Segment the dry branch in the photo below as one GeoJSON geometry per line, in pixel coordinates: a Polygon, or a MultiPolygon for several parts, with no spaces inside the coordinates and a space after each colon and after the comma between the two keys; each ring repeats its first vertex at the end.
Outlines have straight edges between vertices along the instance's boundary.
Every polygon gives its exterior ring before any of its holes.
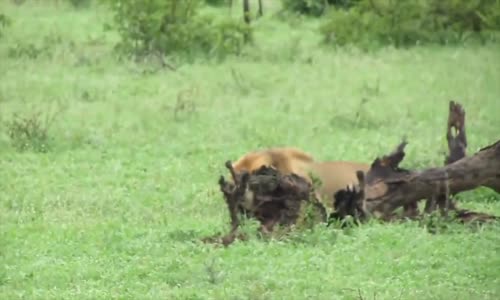
{"type": "MultiPolygon", "coordinates": [[[[459,104],[451,100],[450,105],[450,112],[448,121],[447,142],[448,140],[449,155],[446,159],[445,164],[449,164],[454,162],[466,156],[467,141],[465,129],[465,112],[460,104],[459,104]],[[453,129],[455,129],[455,136],[453,136],[453,129]]],[[[498,193],[500,193],[500,184],[496,179],[491,181],[486,181],[483,185],[490,188],[494,190],[498,193]]]]}
{"type": "MultiPolygon", "coordinates": [[[[449,112],[447,124],[446,136],[449,153],[444,162],[445,166],[465,157],[466,155],[467,142],[465,130],[465,111],[462,106],[462,105],[454,101],[450,101],[449,106],[449,112]]],[[[446,191],[445,193],[434,196],[426,201],[425,210],[426,213],[430,213],[434,211],[436,206],[437,205],[443,215],[447,215],[449,209],[454,210],[457,208],[451,198],[455,195],[446,191]]]]}
{"type": "Polygon", "coordinates": [[[449,114],[447,128],[447,133],[446,135],[448,144],[449,154],[446,159],[445,162],[446,165],[454,162],[466,156],[467,141],[466,137],[465,128],[465,112],[463,108],[460,104],[450,100],[449,109],[449,114]],[[453,129],[455,129],[455,137],[453,134],[453,129]]]}

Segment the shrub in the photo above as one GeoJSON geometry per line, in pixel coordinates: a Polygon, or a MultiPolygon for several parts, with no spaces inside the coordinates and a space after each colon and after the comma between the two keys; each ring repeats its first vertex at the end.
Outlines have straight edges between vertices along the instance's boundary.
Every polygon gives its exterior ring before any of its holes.
{"type": "Polygon", "coordinates": [[[18,151],[22,152],[27,150],[31,150],[37,152],[48,152],[50,141],[48,131],[55,117],[43,119],[40,113],[34,113],[23,117],[15,114],[11,121],[4,123],[7,129],[7,133],[14,148],[18,151]]]}
{"type": "Polygon", "coordinates": [[[231,0],[204,0],[206,4],[214,6],[223,6],[221,5],[229,4],[231,0]]]}
{"type": "Polygon", "coordinates": [[[295,12],[308,15],[318,16],[322,14],[325,10],[327,4],[325,0],[314,0],[310,1],[304,0],[282,0],[282,5],[284,9],[288,11],[295,12]]]}
{"type": "Polygon", "coordinates": [[[454,0],[427,0],[428,4],[428,12],[436,23],[435,25],[440,29],[455,29],[475,31],[490,30],[500,30],[500,0],[472,0],[468,1],[454,0]]]}
{"type": "Polygon", "coordinates": [[[381,45],[393,45],[397,47],[409,46],[421,43],[453,43],[462,42],[473,35],[482,38],[490,32],[500,30],[500,1],[482,0],[463,1],[459,0],[362,0],[348,10],[340,9],[331,9],[326,17],[326,22],[321,26],[320,30],[323,35],[325,43],[339,45],[354,44],[363,48],[381,45]]]}
{"type": "MultiPolygon", "coordinates": [[[[40,57],[46,57],[50,58],[54,56],[54,51],[56,46],[63,44],[65,42],[61,36],[56,34],[51,34],[43,37],[41,42],[34,43],[29,41],[23,40],[17,41],[13,43],[8,49],[7,53],[8,57],[13,58],[21,58],[36,59],[40,57]]],[[[69,44],[70,46],[72,42],[70,40],[69,44]]]]}
{"type": "Polygon", "coordinates": [[[68,0],[71,5],[76,8],[86,8],[90,6],[91,2],[91,0],[68,0]]]}
{"type": "Polygon", "coordinates": [[[331,6],[341,9],[349,8],[356,4],[360,0],[282,0],[282,4],[284,9],[288,11],[295,12],[302,14],[315,16],[319,16],[326,12],[327,8],[331,6]]]}
{"type": "Polygon", "coordinates": [[[7,54],[9,58],[21,58],[36,59],[42,56],[50,56],[51,54],[49,48],[45,48],[37,45],[33,43],[29,43],[18,42],[13,45],[9,47],[7,54]]]}
{"type": "Polygon", "coordinates": [[[250,28],[242,22],[231,19],[217,20],[212,16],[198,14],[200,0],[132,0],[128,1],[122,0],[108,0],[114,12],[114,26],[120,35],[121,39],[116,48],[122,54],[141,56],[152,54],[191,56],[202,53],[207,55],[220,57],[230,54],[238,54],[250,33],[250,28]]]}
{"type": "Polygon", "coordinates": [[[11,22],[11,19],[4,14],[0,13],[0,39],[3,35],[4,29],[9,26],[10,26],[11,22]]]}

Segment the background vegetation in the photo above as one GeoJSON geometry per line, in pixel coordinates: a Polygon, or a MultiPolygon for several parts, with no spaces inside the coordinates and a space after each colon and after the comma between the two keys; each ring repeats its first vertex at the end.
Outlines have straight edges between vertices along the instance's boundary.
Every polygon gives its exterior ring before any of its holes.
{"type": "MultiPolygon", "coordinates": [[[[199,243],[199,238],[227,230],[228,216],[216,182],[226,161],[254,149],[279,145],[295,145],[324,160],[344,159],[368,162],[392,149],[404,134],[410,141],[404,167],[419,168],[442,164],[446,147],[444,136],[449,99],[461,102],[466,110],[470,153],[498,139],[500,100],[500,49],[497,40],[499,1],[439,1],[445,8],[443,19],[428,13],[436,1],[335,1],[313,13],[297,4],[322,5],[325,1],[264,1],[264,16],[256,19],[257,1],[251,1],[252,25],[242,23],[241,1],[234,1],[232,10],[222,1],[0,1],[0,299],[306,299],[498,299],[500,295],[500,226],[495,224],[480,228],[446,224],[434,218],[401,224],[366,224],[358,228],[343,230],[321,226],[278,240],[265,241],[257,237],[225,249],[199,243]]],[[[500,215],[500,196],[485,188],[459,195],[459,206],[500,215]]]]}

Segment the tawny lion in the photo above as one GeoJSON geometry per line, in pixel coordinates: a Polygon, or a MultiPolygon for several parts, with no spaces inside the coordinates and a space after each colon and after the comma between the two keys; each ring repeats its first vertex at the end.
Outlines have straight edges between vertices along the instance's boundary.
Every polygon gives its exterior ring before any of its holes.
{"type": "Polygon", "coordinates": [[[284,174],[289,174],[294,173],[303,177],[310,182],[312,182],[311,174],[322,182],[318,191],[320,196],[327,206],[333,206],[333,195],[339,190],[344,189],[349,185],[358,185],[358,180],[355,172],[359,170],[365,172],[369,170],[370,165],[351,161],[329,161],[321,162],[317,161],[309,154],[299,149],[291,147],[280,147],[255,151],[245,154],[232,164],[236,173],[245,171],[250,172],[254,171],[263,166],[272,167],[284,174]]]}
{"type": "MultiPolygon", "coordinates": [[[[321,180],[321,184],[317,193],[323,203],[332,210],[333,208],[333,198],[336,192],[349,186],[355,186],[359,183],[355,172],[362,171],[365,173],[370,169],[370,164],[351,161],[317,161],[309,154],[299,149],[291,147],[279,147],[255,151],[245,154],[232,164],[236,174],[243,171],[252,172],[263,166],[272,167],[284,174],[289,174],[294,173],[305,178],[307,180],[312,183],[311,174],[321,180]]],[[[409,205],[404,207],[404,211],[405,215],[411,217],[419,213],[417,205],[409,205]]]]}

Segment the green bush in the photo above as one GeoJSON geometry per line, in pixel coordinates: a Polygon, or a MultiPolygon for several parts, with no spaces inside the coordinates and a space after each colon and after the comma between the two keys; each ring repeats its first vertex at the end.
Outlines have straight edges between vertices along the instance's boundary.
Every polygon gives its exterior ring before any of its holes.
{"type": "Polygon", "coordinates": [[[220,6],[224,5],[229,4],[231,0],[204,0],[206,4],[214,6],[220,6]]]}
{"type": "Polygon", "coordinates": [[[191,58],[195,55],[202,54],[210,56],[223,57],[229,54],[239,54],[245,42],[250,35],[250,28],[240,20],[226,19],[219,20],[209,15],[202,15],[197,12],[202,1],[198,0],[105,0],[110,3],[114,13],[114,23],[111,27],[116,29],[120,35],[121,39],[117,46],[120,53],[140,56],[152,54],[177,55],[191,58]]]}
{"type": "Polygon", "coordinates": [[[469,30],[477,32],[484,30],[500,30],[500,0],[471,0],[467,1],[457,0],[428,0],[428,11],[436,22],[439,29],[450,29],[469,30]]]}
{"type": "Polygon", "coordinates": [[[0,39],[3,35],[4,29],[9,26],[10,26],[11,22],[11,19],[4,14],[0,13],[0,39]]]}
{"type": "Polygon", "coordinates": [[[331,9],[325,17],[326,21],[322,25],[320,29],[325,43],[339,45],[353,44],[364,48],[382,45],[393,45],[397,47],[410,46],[421,43],[437,43],[442,44],[462,42],[473,36],[483,40],[487,37],[495,37],[491,33],[499,32],[500,26],[500,0],[472,0],[468,1],[454,0],[362,0],[349,9],[331,9]]]}
{"type": "Polygon", "coordinates": [[[91,4],[92,1],[90,0],[68,0],[71,5],[76,8],[88,8],[91,4]]]}
{"type": "Polygon", "coordinates": [[[330,6],[342,9],[346,9],[351,7],[356,4],[360,0],[282,0],[282,5],[285,10],[302,14],[315,16],[319,16],[325,13],[330,6]]]}
{"type": "Polygon", "coordinates": [[[282,5],[284,9],[288,11],[295,12],[308,15],[318,16],[324,13],[325,9],[326,11],[327,4],[325,0],[314,0],[310,1],[304,0],[282,0],[282,5]]]}

